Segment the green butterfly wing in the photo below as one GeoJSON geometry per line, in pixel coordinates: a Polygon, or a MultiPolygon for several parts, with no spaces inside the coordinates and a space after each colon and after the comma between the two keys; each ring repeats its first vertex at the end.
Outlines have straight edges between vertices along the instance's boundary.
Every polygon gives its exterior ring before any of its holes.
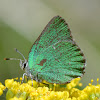
{"type": "Polygon", "coordinates": [[[80,49],[77,45],[73,40],[70,30],[67,24],[64,19],[59,16],[55,16],[55,17],[51,19],[51,20],[45,28],[41,34],[38,38],[33,45],[29,54],[28,64],[30,69],[33,76],[36,77],[38,73],[38,79],[46,80],[47,82],[52,83],[62,84],[70,82],[73,78],[80,77],[84,74],[85,64],[85,59],[83,54],[80,49]]]}

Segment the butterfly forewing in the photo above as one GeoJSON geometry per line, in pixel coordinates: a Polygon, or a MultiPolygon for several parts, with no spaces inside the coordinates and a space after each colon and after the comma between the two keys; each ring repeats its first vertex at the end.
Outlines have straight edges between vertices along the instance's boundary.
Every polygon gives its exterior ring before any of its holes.
{"type": "Polygon", "coordinates": [[[36,76],[36,72],[38,75],[38,79],[46,80],[47,82],[54,83],[62,84],[65,83],[70,82],[73,78],[80,77],[82,76],[84,72],[84,68],[85,62],[84,56],[80,49],[73,40],[71,34],[70,30],[64,19],[63,20],[60,16],[56,16],[50,21],[41,34],[38,38],[33,45],[29,54],[29,58],[28,61],[29,67],[33,76],[36,76]]]}

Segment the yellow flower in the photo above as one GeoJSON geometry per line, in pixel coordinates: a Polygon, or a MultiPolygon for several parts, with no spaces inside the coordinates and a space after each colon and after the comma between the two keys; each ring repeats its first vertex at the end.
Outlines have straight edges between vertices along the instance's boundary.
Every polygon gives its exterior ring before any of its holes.
{"type": "Polygon", "coordinates": [[[82,83],[79,83],[80,79],[81,78],[77,78],[71,81],[69,84],[65,85],[60,85],[53,83],[55,84],[50,84],[46,82],[45,83],[47,84],[38,83],[35,81],[33,81],[33,87],[32,85],[32,81],[29,81],[26,83],[21,84],[21,82],[14,81],[18,79],[17,78],[13,79],[9,79],[5,80],[5,86],[3,86],[0,82],[0,94],[2,94],[4,89],[7,88],[8,90],[6,94],[6,100],[100,100],[100,86],[98,77],[97,79],[97,85],[92,85],[93,81],[92,79],[90,84],[89,82],[89,86],[87,86],[82,90],[77,89],[79,88],[75,88],[75,86],[80,85],[78,86],[82,86],[82,83]]]}
{"type": "Polygon", "coordinates": [[[3,90],[7,88],[3,85],[2,84],[1,82],[0,85],[0,97],[3,93],[3,90]]]}

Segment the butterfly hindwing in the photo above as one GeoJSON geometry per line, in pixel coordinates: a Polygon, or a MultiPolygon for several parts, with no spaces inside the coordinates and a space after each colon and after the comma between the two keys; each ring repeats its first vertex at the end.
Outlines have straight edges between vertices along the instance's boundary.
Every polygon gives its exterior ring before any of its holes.
{"type": "Polygon", "coordinates": [[[33,76],[37,76],[35,75],[38,74],[38,78],[46,80],[48,82],[52,83],[56,83],[61,84],[69,82],[72,79],[77,77],[81,77],[82,76],[84,72],[84,68],[85,62],[84,56],[83,54],[79,48],[73,40],[71,34],[70,29],[69,29],[67,24],[66,24],[65,20],[58,16],[56,16],[50,21],[43,31],[39,37],[35,42],[33,45],[31,50],[29,54],[29,58],[28,61],[29,67],[33,76]]]}

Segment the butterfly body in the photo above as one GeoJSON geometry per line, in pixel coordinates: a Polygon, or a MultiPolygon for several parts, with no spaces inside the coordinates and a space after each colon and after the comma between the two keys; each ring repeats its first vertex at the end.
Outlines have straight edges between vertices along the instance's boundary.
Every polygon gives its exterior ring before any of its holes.
{"type": "Polygon", "coordinates": [[[29,54],[29,56],[26,68],[25,69],[26,75],[32,79],[33,79],[40,82],[43,80],[45,80],[50,83],[63,84],[70,82],[73,79],[78,77],[82,77],[85,71],[85,60],[84,55],[81,50],[75,42],[72,37],[71,32],[67,24],[64,19],[59,16],[55,16],[55,17],[51,19],[51,20],[45,28],[38,38],[34,43],[29,54]]]}

